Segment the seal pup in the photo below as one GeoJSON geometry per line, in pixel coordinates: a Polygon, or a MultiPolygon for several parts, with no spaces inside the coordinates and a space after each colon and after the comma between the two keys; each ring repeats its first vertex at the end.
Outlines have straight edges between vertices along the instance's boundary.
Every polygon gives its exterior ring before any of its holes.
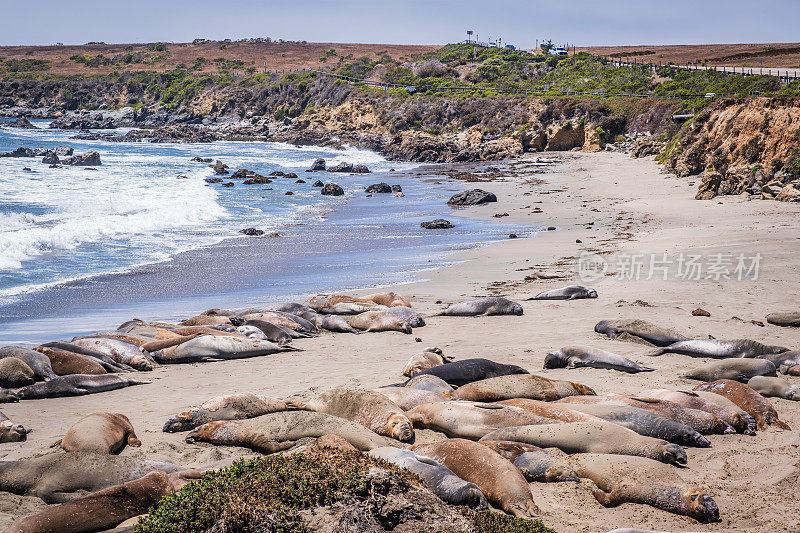
{"type": "Polygon", "coordinates": [[[458,402],[434,403],[422,404],[406,412],[414,426],[439,431],[451,438],[461,438],[473,440],[478,440],[485,435],[501,427],[557,423],[558,421],[536,415],[526,410],[511,406],[471,402],[458,402]]]}
{"type": "Polygon", "coordinates": [[[4,413],[0,412],[0,443],[15,442],[22,442],[27,440],[27,434],[31,431],[20,424],[17,424],[11,421],[4,413]]]}
{"type": "Polygon", "coordinates": [[[8,357],[15,357],[23,361],[33,370],[35,379],[41,381],[51,379],[57,376],[53,369],[49,358],[40,352],[30,349],[14,346],[0,347],[0,359],[8,357]]]}
{"type": "Polygon", "coordinates": [[[772,313],[766,316],[767,322],[774,325],[785,327],[800,327],[800,311],[794,311],[792,312],[784,312],[772,313]]]}
{"type": "Polygon", "coordinates": [[[583,453],[570,457],[570,461],[579,476],[593,481],[597,487],[592,492],[596,500],[605,507],[615,507],[623,503],[637,503],[649,505],[668,512],[691,517],[701,522],[719,522],[719,510],[713,499],[705,491],[688,485],[680,476],[677,469],[671,468],[647,458],[626,456],[583,453]]]}
{"type": "Polygon", "coordinates": [[[596,453],[641,456],[670,464],[684,465],[688,462],[686,452],[679,445],[660,439],[640,435],[627,428],[607,422],[576,422],[564,424],[530,425],[498,429],[484,436],[481,440],[494,440],[522,442],[543,448],[558,448],[568,454],[583,453],[596,453]]]}
{"type": "Polygon", "coordinates": [[[5,388],[17,388],[29,385],[35,383],[35,375],[33,370],[21,359],[14,357],[0,358],[0,387],[5,388]]]}
{"type": "Polygon", "coordinates": [[[692,390],[715,393],[730,400],[750,415],[756,420],[758,429],[764,430],[769,425],[775,425],[786,430],[790,429],[789,425],[779,419],[778,414],[773,405],[764,397],[747,385],[732,380],[723,379],[698,385],[692,390]]]}
{"type": "Polygon", "coordinates": [[[387,311],[381,310],[379,311],[369,311],[350,316],[350,315],[344,317],[345,322],[353,328],[359,330],[369,332],[396,331],[408,334],[412,332],[411,326],[395,315],[387,311]]]}
{"type": "Polygon", "coordinates": [[[455,399],[484,402],[493,402],[517,398],[526,398],[547,401],[554,401],[558,399],[576,395],[595,395],[594,390],[583,384],[567,381],[549,379],[545,377],[533,374],[521,374],[495,377],[469,383],[460,387],[453,392],[444,396],[455,399]]]}
{"type": "Polygon", "coordinates": [[[578,477],[572,468],[561,459],[550,454],[538,447],[522,443],[517,443],[509,441],[480,441],[480,443],[489,447],[514,464],[523,475],[528,482],[541,482],[546,483],[572,481],[579,481],[578,477]]]}
{"type": "Polygon", "coordinates": [[[683,377],[707,382],[719,379],[729,379],[742,382],[746,382],[754,376],[776,376],[776,366],[771,362],[764,359],[736,358],[724,359],[715,361],[686,373],[683,377]]]}
{"type": "MultiPolygon", "coordinates": [[[[698,392],[690,391],[659,389],[653,389],[640,392],[635,398],[649,398],[667,401],[688,409],[704,411],[717,417],[730,426],[738,433],[755,435],[756,429],[755,420],[731,402],[729,407],[722,406],[702,397],[698,392]]],[[[720,400],[724,398],[717,396],[720,400]]]]}
{"type": "Polygon", "coordinates": [[[400,468],[408,470],[419,477],[434,494],[447,503],[454,505],[465,505],[474,509],[488,509],[488,502],[478,486],[473,483],[463,480],[446,467],[433,459],[418,454],[412,451],[393,447],[383,447],[374,449],[369,452],[370,456],[389,462],[400,468]]]}
{"type": "Polygon", "coordinates": [[[55,378],[50,380],[25,387],[16,392],[19,399],[34,399],[76,396],[104,392],[135,385],[146,384],[151,382],[131,379],[114,374],[91,375],[73,374],[55,378]]]}
{"type": "Polygon", "coordinates": [[[206,401],[201,406],[184,411],[169,419],[162,428],[162,432],[173,432],[188,431],[206,423],[214,421],[247,419],[271,413],[285,411],[290,409],[284,401],[271,397],[247,393],[217,396],[206,401]]]}
{"type": "Polygon", "coordinates": [[[362,332],[350,326],[344,318],[339,315],[332,314],[330,315],[319,315],[316,321],[317,327],[332,332],[351,333],[358,334],[362,332]]]}
{"type": "Polygon", "coordinates": [[[530,518],[539,514],[539,510],[533,501],[529,485],[517,468],[509,461],[488,447],[465,439],[450,439],[439,443],[412,446],[411,451],[434,459],[452,471],[459,477],[478,486],[490,503],[509,514],[522,518],[530,518]]]}
{"type": "Polygon", "coordinates": [[[676,342],[689,339],[688,337],[671,329],[661,327],[645,321],[636,319],[633,320],[625,319],[619,320],[602,320],[597,323],[594,329],[598,333],[607,335],[609,339],[624,340],[629,340],[655,346],[667,346],[676,342]]]}
{"type": "Polygon", "coordinates": [[[524,311],[521,305],[517,303],[502,297],[483,297],[453,304],[438,314],[440,316],[483,316],[514,315],[518,316],[523,315],[524,311]]]}
{"type": "Polygon", "coordinates": [[[571,285],[565,287],[543,291],[532,297],[526,300],[563,300],[586,299],[593,299],[598,297],[598,294],[596,290],[587,288],[579,285],[571,285]]]}
{"type": "Polygon", "coordinates": [[[487,359],[479,358],[471,358],[447,363],[418,372],[412,376],[416,377],[422,375],[432,375],[440,378],[451,385],[460,386],[473,382],[489,378],[509,375],[528,374],[528,371],[518,366],[498,363],[487,359]]]}
{"type": "Polygon", "coordinates": [[[85,348],[91,349],[106,355],[116,362],[123,364],[140,371],[152,371],[154,363],[147,354],[142,352],[140,346],[123,340],[105,337],[77,337],[72,340],[72,344],[85,348]]]}
{"type": "Polygon", "coordinates": [[[413,441],[414,435],[412,423],[401,408],[384,395],[371,390],[342,387],[338,387],[322,393],[308,402],[286,402],[292,407],[327,414],[343,418],[362,425],[379,434],[404,442],[413,441]]]}
{"type": "Polygon", "coordinates": [[[237,331],[242,334],[249,338],[261,340],[269,340],[262,330],[254,326],[245,325],[237,327],[237,331]]]}
{"type": "Polygon", "coordinates": [[[408,380],[402,387],[417,390],[434,392],[439,394],[443,394],[453,392],[454,388],[438,376],[421,373],[416,376],[408,380]]]}
{"type": "Polygon", "coordinates": [[[623,356],[600,349],[580,346],[567,346],[555,351],[551,352],[545,357],[543,369],[564,368],[571,369],[585,367],[616,370],[628,373],[633,373],[654,371],[654,368],[645,367],[623,356]]]}
{"type": "Polygon", "coordinates": [[[134,429],[127,416],[119,413],[100,412],[88,415],[71,426],[62,439],[53,443],[51,447],[59,446],[67,452],[92,452],[110,454],[118,454],[128,445],[135,447],[141,446],[141,442],[136,435],[134,429]]]}
{"type": "Polygon", "coordinates": [[[714,339],[692,339],[674,343],[646,354],[652,356],[658,356],[668,353],[674,353],[696,357],[703,357],[723,359],[728,358],[754,358],[761,355],[770,354],[777,354],[789,351],[786,347],[765,345],[756,341],[746,340],[723,341],[714,339]]]}
{"type": "Polygon", "coordinates": [[[748,380],[747,385],[763,396],[768,397],[776,397],[789,400],[800,401],[800,387],[793,385],[785,379],[780,377],[759,376],[755,376],[748,380]]]}
{"type": "Polygon", "coordinates": [[[402,372],[404,376],[410,377],[418,373],[433,367],[442,365],[448,362],[452,362],[455,358],[452,356],[445,356],[440,348],[432,347],[424,349],[424,351],[412,356],[403,368],[402,372]]]}
{"type": "Polygon", "coordinates": [[[409,307],[401,306],[396,306],[394,307],[389,307],[386,311],[396,316],[413,328],[423,327],[427,324],[424,319],[420,314],[409,307]]]}
{"type": "Polygon", "coordinates": [[[404,411],[408,411],[419,405],[438,402],[445,402],[450,401],[440,393],[404,387],[390,387],[373,388],[373,390],[385,396],[397,405],[404,411]]]}
{"type": "Polygon", "coordinates": [[[259,330],[264,334],[265,338],[260,340],[266,340],[274,343],[280,346],[283,346],[291,343],[294,337],[288,328],[263,320],[255,319],[248,319],[242,326],[246,327],[247,326],[253,327],[259,330]]]}

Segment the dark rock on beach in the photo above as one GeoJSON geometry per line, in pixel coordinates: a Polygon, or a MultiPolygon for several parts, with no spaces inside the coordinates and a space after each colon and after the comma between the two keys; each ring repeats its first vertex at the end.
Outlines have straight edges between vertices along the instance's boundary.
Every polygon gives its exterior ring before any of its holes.
{"type": "Polygon", "coordinates": [[[421,223],[421,227],[425,229],[430,229],[434,230],[439,229],[450,229],[455,226],[445,219],[434,219],[436,220],[421,223]]]}
{"type": "Polygon", "coordinates": [[[321,191],[321,195],[336,196],[340,196],[344,194],[344,190],[338,185],[334,183],[329,183],[324,186],[321,191]]]}
{"type": "Polygon", "coordinates": [[[261,230],[251,227],[243,229],[238,232],[248,236],[260,236],[264,235],[265,231],[261,230]]]}
{"type": "Polygon", "coordinates": [[[73,156],[61,161],[61,164],[65,165],[80,166],[100,166],[102,165],[99,152],[91,151],[86,153],[73,156]]]}
{"type": "Polygon", "coordinates": [[[497,198],[495,194],[479,189],[472,189],[474,190],[464,191],[453,196],[448,200],[447,204],[453,206],[467,206],[478,205],[491,202],[497,202],[497,198]]]}
{"type": "Polygon", "coordinates": [[[383,183],[373,184],[368,186],[365,190],[368,193],[389,193],[393,192],[392,188],[387,183],[383,183]]]}

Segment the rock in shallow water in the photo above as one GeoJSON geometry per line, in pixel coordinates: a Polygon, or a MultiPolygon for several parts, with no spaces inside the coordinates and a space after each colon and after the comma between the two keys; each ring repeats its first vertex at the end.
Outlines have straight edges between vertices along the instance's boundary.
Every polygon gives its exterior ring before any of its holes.
{"type": "Polygon", "coordinates": [[[329,183],[324,186],[321,191],[321,195],[336,196],[340,196],[344,194],[344,190],[338,185],[334,183],[329,183]]]}
{"type": "Polygon", "coordinates": [[[491,202],[497,202],[497,198],[495,194],[479,189],[472,189],[474,190],[464,191],[453,196],[447,201],[448,205],[455,206],[465,206],[478,205],[491,202]]]}
{"type": "Polygon", "coordinates": [[[425,229],[450,229],[455,226],[445,219],[437,219],[435,220],[421,223],[421,227],[425,229]]]}

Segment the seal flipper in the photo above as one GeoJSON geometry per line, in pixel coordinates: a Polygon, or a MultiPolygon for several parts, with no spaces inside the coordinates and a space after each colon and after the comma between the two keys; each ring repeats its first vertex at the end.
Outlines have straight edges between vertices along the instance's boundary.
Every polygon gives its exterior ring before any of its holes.
{"type": "Polygon", "coordinates": [[[664,348],[659,348],[657,349],[652,351],[645,354],[645,355],[653,357],[658,356],[660,356],[666,353],[668,353],[668,350],[664,348]]]}
{"type": "Polygon", "coordinates": [[[613,496],[613,492],[606,492],[598,487],[591,489],[591,491],[596,500],[604,507],[608,508],[617,507],[621,502],[617,501],[613,496]]]}

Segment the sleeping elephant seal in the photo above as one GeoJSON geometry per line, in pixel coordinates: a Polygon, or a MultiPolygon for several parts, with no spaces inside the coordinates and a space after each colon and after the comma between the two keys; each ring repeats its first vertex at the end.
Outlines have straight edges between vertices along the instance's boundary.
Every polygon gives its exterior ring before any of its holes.
{"type": "Polygon", "coordinates": [[[130,379],[114,374],[90,375],[75,374],[64,376],[60,376],[49,381],[28,386],[19,390],[17,394],[20,399],[34,399],[77,396],[114,390],[130,386],[150,383],[151,382],[130,379]]]}
{"type": "Polygon", "coordinates": [[[793,312],[784,312],[772,313],[766,316],[767,323],[784,327],[800,327],[800,311],[795,311],[793,312]]]}
{"type": "Polygon", "coordinates": [[[379,305],[383,305],[387,307],[405,307],[410,308],[411,306],[410,301],[403,296],[393,292],[388,292],[384,293],[374,293],[359,297],[360,300],[367,300],[379,305]]]}
{"type": "Polygon", "coordinates": [[[105,353],[70,342],[62,341],[52,341],[44,344],[34,349],[41,352],[40,348],[49,348],[62,350],[82,355],[97,362],[103,366],[107,372],[132,372],[133,368],[124,363],[117,362],[105,353]]]}
{"type": "Polygon", "coordinates": [[[247,321],[241,326],[251,326],[256,328],[262,332],[266,338],[261,340],[267,340],[281,346],[286,345],[292,342],[293,336],[287,329],[283,327],[264,320],[252,319],[247,321]]]}
{"type": "Polygon", "coordinates": [[[595,416],[572,409],[572,405],[555,402],[550,402],[524,398],[515,398],[496,402],[499,404],[517,407],[524,409],[536,415],[566,423],[577,422],[599,422],[603,420],[595,416]]]}
{"type": "Polygon", "coordinates": [[[509,461],[491,449],[478,443],[463,439],[450,439],[439,443],[411,446],[414,452],[434,459],[449,469],[460,478],[473,483],[478,486],[491,504],[512,515],[523,518],[530,518],[539,514],[539,510],[533,501],[529,485],[517,468],[509,461]]]}
{"type": "Polygon", "coordinates": [[[318,313],[325,314],[348,315],[357,314],[382,308],[386,306],[380,306],[371,301],[363,300],[348,296],[340,295],[316,295],[306,302],[306,305],[318,313]]]}
{"type": "MultiPolygon", "coordinates": [[[[271,311],[287,313],[303,318],[309,322],[314,323],[316,318],[317,313],[310,307],[294,302],[290,302],[288,303],[283,303],[265,306],[260,308],[259,307],[257,312],[264,311],[271,311]]],[[[249,311],[246,310],[238,314],[245,314],[249,311]]]]}
{"type": "Polygon", "coordinates": [[[649,505],[668,512],[691,517],[701,522],[719,522],[719,510],[713,499],[703,490],[689,486],[678,474],[679,470],[665,466],[646,458],[588,453],[571,456],[570,461],[580,477],[592,480],[598,487],[591,491],[599,503],[605,507],[615,507],[623,503],[637,503],[649,505]]]}
{"type": "Polygon", "coordinates": [[[491,402],[519,398],[526,398],[547,401],[553,401],[570,396],[579,395],[595,395],[594,390],[584,384],[566,381],[549,379],[545,377],[533,374],[501,376],[473,382],[460,387],[453,392],[446,396],[456,399],[483,402],[491,402]]]}
{"type": "Polygon", "coordinates": [[[442,432],[451,438],[461,438],[473,440],[477,440],[498,428],[525,425],[548,424],[554,423],[558,421],[536,415],[523,409],[506,405],[468,402],[439,402],[419,405],[406,413],[415,426],[442,432]]]}
{"type": "Polygon", "coordinates": [[[777,354],[789,351],[786,347],[765,345],[753,340],[742,340],[724,341],[713,339],[693,339],[674,343],[647,354],[651,356],[657,356],[669,353],[674,353],[696,357],[704,357],[721,359],[728,358],[753,358],[767,354],[777,354]]]}
{"type": "Polygon", "coordinates": [[[431,458],[420,455],[412,451],[393,447],[382,447],[370,451],[369,456],[384,460],[400,468],[408,470],[419,477],[434,494],[447,503],[453,505],[465,505],[474,509],[484,509],[488,507],[487,500],[477,485],[460,478],[449,469],[431,458]]]}
{"type": "Polygon", "coordinates": [[[10,420],[0,411],[0,443],[15,442],[22,442],[27,440],[27,435],[30,431],[25,428],[20,424],[15,424],[10,420]]]}
{"type": "Polygon", "coordinates": [[[360,331],[350,326],[342,316],[332,314],[330,315],[319,315],[317,318],[315,323],[317,327],[332,332],[351,333],[358,334],[360,331]]]}
{"type": "Polygon", "coordinates": [[[182,321],[180,324],[184,326],[206,326],[223,324],[228,325],[232,325],[230,318],[225,316],[198,315],[182,321]]]}
{"type": "Polygon", "coordinates": [[[667,346],[676,342],[688,339],[688,337],[667,328],[664,328],[642,320],[634,320],[623,319],[619,320],[603,320],[597,323],[594,329],[597,333],[606,334],[610,339],[624,340],[628,340],[656,346],[667,346]]]}
{"type": "Polygon", "coordinates": [[[47,356],[34,350],[15,346],[0,347],[0,358],[15,357],[23,361],[33,370],[36,381],[42,381],[56,377],[57,375],[53,370],[50,360],[47,356]]]}
{"type": "Polygon", "coordinates": [[[410,377],[424,370],[445,364],[454,360],[454,356],[447,356],[443,355],[442,350],[438,348],[432,347],[411,357],[404,367],[402,372],[404,376],[410,377]]]}
{"type": "Polygon", "coordinates": [[[227,336],[202,335],[177,345],[151,354],[158,363],[184,363],[197,362],[212,359],[218,359],[222,360],[246,358],[273,354],[281,352],[282,348],[271,342],[243,337],[227,336]]]}
{"type": "Polygon", "coordinates": [[[527,444],[508,441],[480,441],[480,443],[491,448],[516,466],[528,482],[542,482],[547,483],[554,482],[579,481],[578,477],[572,468],[561,459],[552,455],[537,447],[527,444]]]}
{"type": "Polygon", "coordinates": [[[644,367],[633,361],[620,355],[600,349],[580,346],[567,346],[548,354],[544,361],[543,369],[564,368],[571,369],[585,367],[616,370],[628,373],[633,373],[654,371],[654,368],[644,367]]]}
{"type": "Polygon", "coordinates": [[[134,429],[127,416],[117,413],[100,412],[91,414],[83,418],[70,427],[63,438],[55,442],[51,447],[60,445],[66,452],[92,452],[110,454],[118,454],[128,445],[135,447],[141,446],[141,442],[136,435],[134,429]]]}
{"type": "Polygon", "coordinates": [[[187,443],[206,442],[216,445],[243,446],[258,452],[267,454],[288,449],[295,445],[296,441],[305,437],[319,437],[329,434],[334,434],[344,439],[357,449],[364,451],[386,446],[400,447],[400,442],[378,435],[362,425],[337,416],[307,411],[288,411],[268,414],[247,420],[218,421],[207,423],[192,431],[185,439],[187,443]]]}
{"type": "Polygon", "coordinates": [[[0,403],[15,403],[19,401],[19,398],[16,393],[13,392],[8,389],[0,387],[0,403]]]}
{"type": "Polygon", "coordinates": [[[687,461],[686,452],[678,445],[659,439],[643,436],[627,428],[612,423],[576,422],[564,424],[531,425],[498,429],[486,435],[482,440],[507,440],[526,443],[543,448],[558,448],[568,454],[581,453],[596,453],[639,456],[657,460],[668,464],[685,465],[687,461]]]}
{"type": "Polygon", "coordinates": [[[108,356],[116,362],[124,364],[140,371],[151,371],[153,368],[153,362],[148,355],[142,352],[141,348],[137,345],[120,339],[103,337],[80,337],[72,340],[72,343],[78,346],[95,350],[108,356]]]}
{"type": "Polygon", "coordinates": [[[171,418],[164,425],[161,431],[170,432],[188,431],[209,422],[224,420],[235,420],[252,418],[266,414],[288,410],[288,407],[284,401],[266,396],[251,394],[232,394],[215,397],[205,402],[199,407],[182,412],[171,418]]]}
{"type": "Polygon", "coordinates": [[[462,386],[472,382],[494,377],[521,374],[528,374],[528,371],[516,365],[508,365],[494,362],[487,359],[477,358],[472,358],[446,363],[439,366],[433,367],[414,374],[414,378],[421,375],[431,375],[439,377],[449,384],[456,386],[462,386]]]}
{"type": "Polygon", "coordinates": [[[395,315],[384,310],[378,311],[369,311],[355,315],[343,317],[344,319],[352,328],[362,331],[370,332],[397,331],[408,334],[412,332],[411,326],[395,315]]]}
{"type": "Polygon", "coordinates": [[[447,402],[449,400],[439,393],[429,391],[403,387],[380,387],[372,390],[385,396],[403,410],[408,411],[419,405],[438,402],[447,402]]]}
{"type": "Polygon", "coordinates": [[[754,376],[776,376],[776,366],[771,362],[764,359],[736,358],[726,358],[695,369],[685,374],[684,377],[708,382],[720,379],[729,379],[742,382],[746,382],[754,376]]]}
{"type": "Polygon", "coordinates": [[[698,385],[692,390],[715,393],[730,400],[750,415],[756,420],[758,429],[762,430],[773,424],[783,429],[790,429],[788,425],[779,419],[778,414],[774,407],[769,401],[747,385],[732,380],[723,379],[698,385]]]}
{"type": "Polygon", "coordinates": [[[782,377],[754,376],[746,384],[764,397],[776,397],[789,400],[800,401],[800,387],[792,384],[782,377]]]}
{"type": "Polygon", "coordinates": [[[800,351],[792,350],[777,354],[766,354],[758,357],[758,359],[763,359],[771,361],[776,367],[781,374],[797,375],[798,374],[791,371],[792,367],[800,366],[800,351]]]}
{"type": "Polygon", "coordinates": [[[290,405],[301,409],[323,413],[343,418],[362,425],[379,434],[404,442],[413,441],[414,435],[412,423],[401,408],[385,396],[373,390],[339,387],[324,392],[306,403],[296,402],[289,402],[290,405]]]}
{"type": "Polygon", "coordinates": [[[9,492],[14,494],[39,497],[47,503],[59,503],[81,496],[80,492],[93,492],[140,478],[153,471],[162,471],[168,473],[178,472],[185,469],[178,465],[166,462],[147,460],[121,455],[112,455],[87,452],[53,453],[26,460],[0,462],[0,491],[9,492]]]}
{"type": "Polygon", "coordinates": [[[453,304],[438,314],[441,316],[483,316],[514,315],[518,316],[523,315],[524,311],[521,305],[505,298],[499,297],[483,297],[453,304]]]}
{"type": "Polygon", "coordinates": [[[62,349],[40,346],[35,350],[47,357],[55,374],[61,376],[75,374],[93,374],[98,375],[107,373],[106,369],[102,363],[89,357],[62,349]]]}
{"type": "Polygon", "coordinates": [[[396,316],[407,324],[413,328],[423,327],[427,324],[424,319],[420,314],[409,307],[401,306],[394,307],[389,307],[386,311],[396,316]]]}
{"type": "Polygon", "coordinates": [[[253,326],[248,325],[244,325],[236,328],[238,332],[245,336],[249,338],[263,340],[269,340],[262,330],[253,326]]]}
{"type": "Polygon", "coordinates": [[[439,377],[431,374],[420,373],[406,382],[402,387],[417,390],[434,392],[439,394],[443,394],[453,392],[454,388],[445,381],[439,377]]]}
{"type": "Polygon", "coordinates": [[[7,388],[17,388],[26,386],[35,383],[35,376],[34,372],[25,362],[18,358],[14,357],[0,358],[0,387],[7,388]]]}
{"type": "MultiPolygon", "coordinates": [[[[756,424],[754,419],[731,402],[727,408],[702,397],[698,392],[663,389],[654,389],[640,392],[636,398],[651,398],[671,402],[687,409],[704,411],[717,417],[730,426],[738,433],[755,435],[756,429],[756,424]]],[[[714,395],[720,399],[724,398],[714,395]]]]}
{"type": "Polygon", "coordinates": [[[597,291],[578,285],[571,285],[565,287],[543,291],[527,300],[563,300],[586,299],[592,299],[598,297],[597,291]]]}

